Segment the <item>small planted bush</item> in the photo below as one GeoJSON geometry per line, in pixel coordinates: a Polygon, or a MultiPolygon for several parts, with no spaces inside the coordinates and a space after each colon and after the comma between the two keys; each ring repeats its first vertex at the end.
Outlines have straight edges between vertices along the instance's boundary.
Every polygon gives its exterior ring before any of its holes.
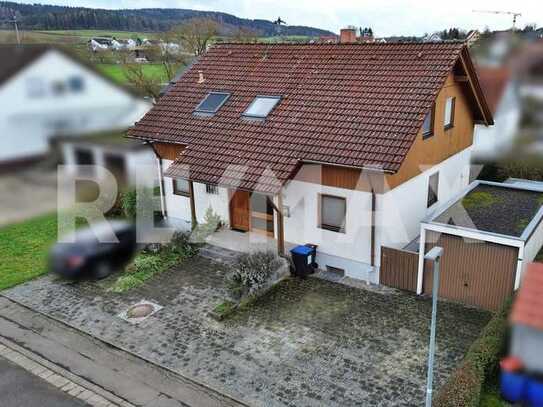
{"type": "Polygon", "coordinates": [[[277,272],[282,264],[281,259],[274,253],[267,251],[261,251],[253,253],[241,255],[233,266],[233,271],[227,283],[230,294],[234,299],[238,300],[244,297],[256,294],[260,290],[265,288],[271,284],[277,276],[277,272]]]}
{"type": "Polygon", "coordinates": [[[191,238],[192,241],[198,243],[204,243],[206,238],[218,230],[223,224],[223,223],[219,215],[215,213],[211,207],[208,207],[205,213],[204,218],[204,222],[197,225],[193,231],[191,238]]]}
{"type": "Polygon", "coordinates": [[[182,232],[176,232],[168,245],[159,245],[155,246],[155,250],[146,250],[137,255],[132,263],[127,266],[124,273],[120,276],[109,290],[116,292],[123,292],[141,285],[147,280],[157,274],[168,270],[188,258],[193,256],[197,253],[197,249],[190,241],[190,234],[182,232]]]}

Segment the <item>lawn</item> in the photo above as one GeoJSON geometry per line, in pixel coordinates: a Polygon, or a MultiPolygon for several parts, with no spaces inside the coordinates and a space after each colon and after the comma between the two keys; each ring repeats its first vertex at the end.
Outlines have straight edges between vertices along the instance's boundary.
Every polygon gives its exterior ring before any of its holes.
{"type": "Polygon", "coordinates": [[[0,240],[2,249],[0,251],[0,290],[11,287],[46,273],[47,269],[46,263],[48,250],[51,245],[57,240],[57,218],[56,214],[48,214],[50,215],[41,216],[25,222],[12,225],[0,229],[0,240]]]}
{"type": "MultiPolygon", "coordinates": [[[[122,65],[114,64],[97,64],[98,69],[103,73],[115,81],[120,84],[126,84],[127,80],[122,65]]],[[[161,64],[143,64],[142,66],[145,74],[159,79],[162,84],[168,82],[168,78],[166,76],[163,68],[161,64]]]]}

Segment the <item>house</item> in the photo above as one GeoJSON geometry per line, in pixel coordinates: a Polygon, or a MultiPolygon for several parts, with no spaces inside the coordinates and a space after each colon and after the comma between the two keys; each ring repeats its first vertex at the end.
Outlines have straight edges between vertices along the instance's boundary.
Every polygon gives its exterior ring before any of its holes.
{"type": "Polygon", "coordinates": [[[514,144],[515,138],[518,133],[521,114],[521,99],[519,94],[518,83],[511,75],[510,71],[504,67],[489,67],[481,66],[477,68],[479,80],[489,106],[493,114],[495,125],[490,127],[482,125],[476,125],[474,138],[473,155],[474,162],[478,162],[495,159],[510,151],[514,144]]]}
{"type": "MultiPolygon", "coordinates": [[[[157,166],[153,149],[140,140],[127,139],[124,135],[124,131],[115,131],[113,132],[104,132],[92,133],[75,136],[67,136],[61,137],[56,140],[61,151],[61,157],[63,164],[67,165],[67,175],[77,175],[78,165],[96,165],[108,169],[116,178],[118,187],[122,188],[128,186],[137,185],[137,170],[157,166]]],[[[158,173],[156,179],[158,183],[158,173]]]]}
{"type": "Polygon", "coordinates": [[[508,65],[509,68],[519,80],[520,94],[524,97],[530,97],[543,102],[543,40],[538,40],[531,43],[526,44],[513,54],[509,60],[508,65]]]}
{"type": "Polygon", "coordinates": [[[538,375],[543,374],[543,354],[541,350],[543,343],[543,263],[531,263],[528,266],[520,288],[514,302],[510,318],[511,330],[510,351],[510,355],[519,358],[527,372],[538,375]]]}
{"type": "Polygon", "coordinates": [[[43,158],[49,151],[51,141],[55,136],[85,134],[90,132],[117,129],[125,129],[135,123],[150,107],[150,103],[132,94],[99,73],[95,69],[64,51],[46,45],[0,45],[0,58],[3,62],[0,66],[0,100],[4,101],[0,115],[0,134],[2,134],[2,148],[0,152],[0,165],[7,167],[17,163],[43,158]]]}
{"type": "Polygon", "coordinates": [[[539,182],[515,179],[511,179],[504,183],[476,181],[449,201],[441,205],[439,209],[421,222],[421,230],[418,255],[417,282],[416,293],[421,294],[432,294],[432,274],[424,261],[424,254],[437,244],[444,249],[441,265],[439,297],[491,310],[498,310],[506,298],[512,295],[513,291],[519,288],[527,265],[535,259],[543,244],[543,183],[539,182]]]}
{"type": "Polygon", "coordinates": [[[166,216],[190,226],[202,221],[209,207],[222,218],[226,228],[220,234],[226,247],[245,238],[264,236],[282,253],[292,245],[310,242],[318,245],[317,260],[319,267],[378,284],[381,247],[402,248],[418,236],[422,219],[468,185],[471,148],[475,123],[493,124],[493,120],[478,81],[466,46],[459,42],[438,43],[247,44],[217,44],[192,64],[159,101],[129,132],[128,136],[152,142],[160,162],[164,187],[163,198],[166,216]]]}
{"type": "Polygon", "coordinates": [[[90,50],[94,52],[105,51],[111,48],[113,44],[113,39],[109,37],[92,37],[88,42],[88,46],[90,50]]]}

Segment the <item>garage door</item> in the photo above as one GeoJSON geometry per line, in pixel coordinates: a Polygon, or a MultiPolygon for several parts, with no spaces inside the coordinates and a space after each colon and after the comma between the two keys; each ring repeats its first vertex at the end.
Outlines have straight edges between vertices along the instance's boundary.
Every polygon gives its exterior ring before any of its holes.
{"type": "MultiPolygon", "coordinates": [[[[439,297],[445,298],[486,309],[493,310],[499,309],[504,300],[513,292],[515,271],[517,266],[518,248],[464,238],[452,235],[427,232],[427,242],[438,242],[426,244],[427,251],[436,245],[443,247],[444,251],[441,265],[439,297]]],[[[431,268],[427,266],[424,276],[424,293],[431,294],[432,289],[432,275],[431,268]]]]}

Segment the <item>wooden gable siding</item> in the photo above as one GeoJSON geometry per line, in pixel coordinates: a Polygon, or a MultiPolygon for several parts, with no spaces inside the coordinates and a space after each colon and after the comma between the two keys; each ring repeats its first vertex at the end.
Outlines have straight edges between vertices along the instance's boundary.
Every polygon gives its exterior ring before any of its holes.
{"type": "Polygon", "coordinates": [[[157,155],[164,159],[175,161],[178,156],[183,152],[185,146],[179,144],[165,143],[156,142],[152,144],[157,155]]]}
{"type": "Polygon", "coordinates": [[[383,189],[383,175],[378,173],[371,173],[367,171],[364,172],[359,169],[329,165],[313,164],[304,164],[293,179],[297,181],[308,182],[326,186],[367,192],[371,192],[373,186],[376,192],[381,193],[383,189]]]}
{"type": "Polygon", "coordinates": [[[472,112],[472,106],[465,93],[463,87],[468,86],[466,82],[457,82],[452,72],[448,77],[443,87],[436,98],[435,108],[434,133],[431,137],[424,139],[420,130],[399,171],[395,174],[386,175],[387,188],[391,190],[419,174],[423,171],[445,160],[472,145],[475,121],[472,112]],[[444,130],[444,115],[445,105],[447,97],[455,97],[454,127],[444,130]]]}

